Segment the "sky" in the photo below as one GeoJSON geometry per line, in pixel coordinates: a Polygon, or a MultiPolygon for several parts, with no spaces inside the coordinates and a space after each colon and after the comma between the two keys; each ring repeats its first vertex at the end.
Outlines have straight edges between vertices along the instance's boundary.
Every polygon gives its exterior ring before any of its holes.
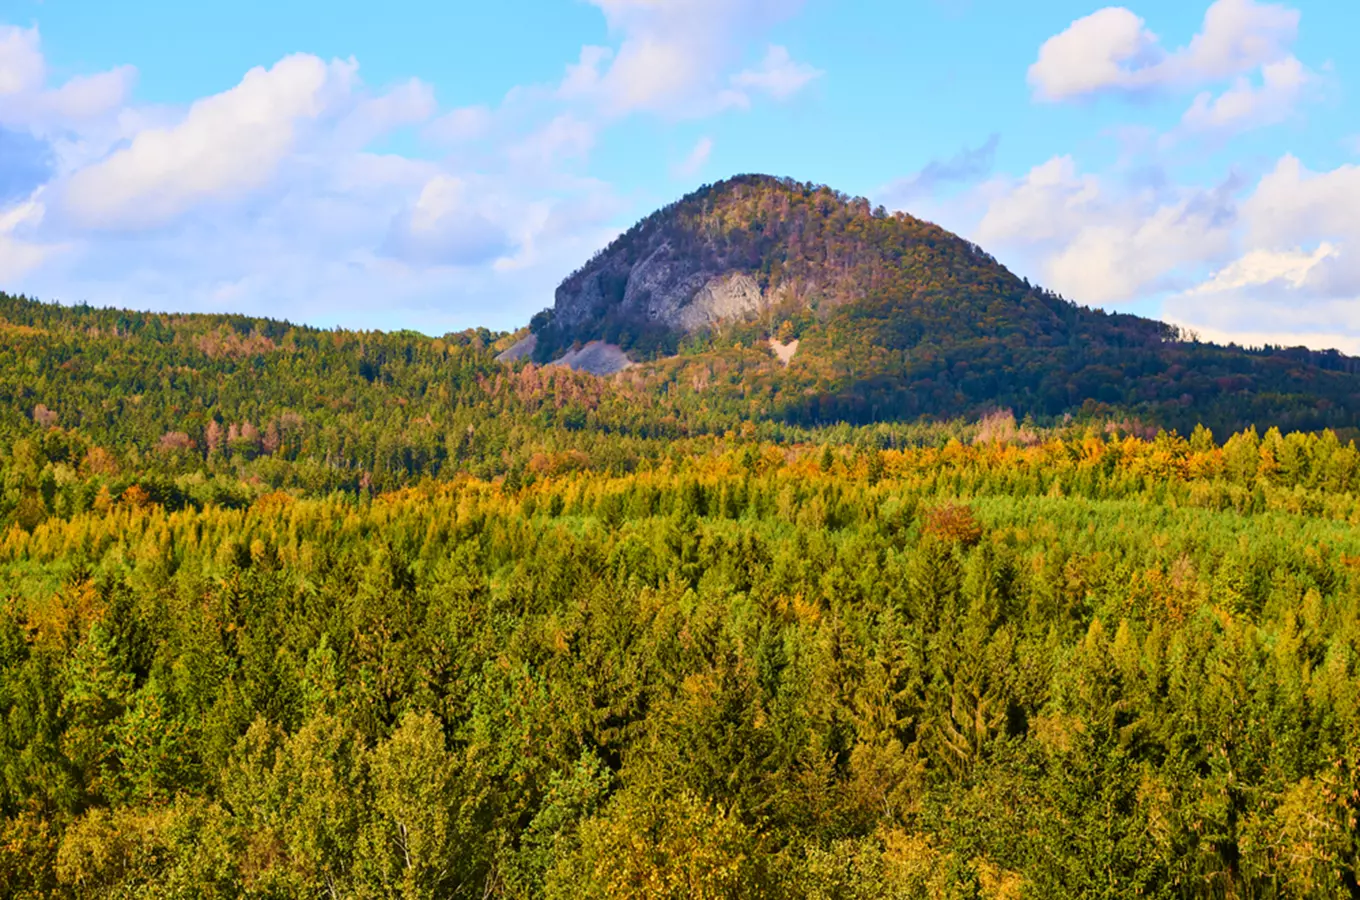
{"type": "Polygon", "coordinates": [[[0,290],[61,302],[187,312],[244,312],[318,325],[445,332],[476,326],[512,330],[552,303],[556,284],[639,218],[703,184],[750,171],[814,181],[938,223],[979,243],[1010,269],[1079,303],[1163,318],[1211,340],[1312,346],[1360,354],[1360,100],[1360,4],[1352,0],[1133,0],[1127,8],[1080,0],[506,0],[491,4],[443,0],[329,1],[0,0],[0,290]]]}

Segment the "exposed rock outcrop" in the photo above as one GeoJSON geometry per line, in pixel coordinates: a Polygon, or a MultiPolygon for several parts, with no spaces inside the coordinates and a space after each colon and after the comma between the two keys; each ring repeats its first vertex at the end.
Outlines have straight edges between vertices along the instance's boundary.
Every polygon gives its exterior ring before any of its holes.
{"type": "Polygon", "coordinates": [[[555,309],[556,321],[565,328],[575,328],[611,312],[615,315],[688,333],[759,313],[767,304],[766,294],[748,273],[707,270],[699,258],[678,256],[669,243],[664,243],[641,261],[629,266],[626,253],[618,253],[579,278],[568,281],[558,290],[555,309]]]}
{"type": "Polygon", "coordinates": [[[610,375],[628,368],[634,364],[620,346],[593,340],[577,350],[570,351],[560,358],[554,361],[550,365],[565,366],[577,371],[582,371],[601,376],[610,375]]]}
{"type": "Polygon", "coordinates": [[[495,357],[497,361],[503,363],[511,363],[526,359],[531,358],[537,345],[537,336],[531,333],[495,357]]]}
{"type": "Polygon", "coordinates": [[[775,355],[783,365],[788,366],[796,355],[798,351],[800,343],[799,339],[793,339],[786,343],[782,343],[776,338],[771,338],[769,342],[771,348],[775,355]]]}

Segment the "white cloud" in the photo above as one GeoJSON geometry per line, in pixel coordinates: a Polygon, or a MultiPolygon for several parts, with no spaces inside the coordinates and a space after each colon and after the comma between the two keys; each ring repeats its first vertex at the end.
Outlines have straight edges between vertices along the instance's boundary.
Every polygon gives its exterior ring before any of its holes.
{"type": "Polygon", "coordinates": [[[509,148],[507,152],[510,160],[542,166],[549,166],[563,160],[584,158],[594,146],[596,135],[593,127],[570,113],[565,113],[557,116],[540,129],[509,148]]]}
{"type": "Polygon", "coordinates": [[[41,50],[37,28],[23,29],[11,26],[0,26],[0,95],[11,96],[34,92],[43,86],[46,76],[45,62],[41,50]]]}
{"type": "Polygon", "coordinates": [[[568,65],[563,79],[558,88],[558,95],[567,99],[587,98],[596,94],[601,88],[602,74],[614,53],[610,47],[587,45],[582,47],[578,61],[568,65]]]}
{"type": "Polygon", "coordinates": [[[392,256],[407,262],[428,265],[468,266],[490,262],[511,251],[511,239],[504,229],[493,222],[496,211],[489,209],[486,199],[477,197],[464,179],[442,174],[429,180],[423,187],[414,204],[394,221],[385,250],[392,256]]]}
{"type": "Polygon", "coordinates": [[[41,223],[45,212],[43,204],[36,199],[31,198],[22,203],[0,210],[0,280],[9,283],[21,278],[40,265],[62,247],[40,244],[23,238],[22,232],[33,229],[41,223]]]}
{"type": "Polygon", "coordinates": [[[337,139],[357,148],[365,147],[372,141],[396,129],[426,122],[436,113],[438,108],[433,89],[430,85],[418,79],[413,78],[381,94],[360,98],[336,127],[337,139]]]}
{"type": "Polygon", "coordinates": [[[425,136],[434,142],[447,145],[458,144],[482,138],[490,131],[493,119],[493,115],[490,109],[482,104],[454,109],[434,120],[425,130],[425,136]]]}
{"type": "Polygon", "coordinates": [[[1337,248],[1329,243],[1322,243],[1312,252],[1297,250],[1274,251],[1268,250],[1254,250],[1212,274],[1207,281],[1184,294],[1188,297],[1216,294],[1269,284],[1278,284],[1293,289],[1302,287],[1319,265],[1337,255],[1337,248]]]}
{"type": "Polygon", "coordinates": [[[757,91],[765,93],[777,100],[787,100],[825,73],[812,66],[794,61],[786,47],[771,45],[759,68],[744,70],[732,78],[733,86],[744,91],[757,91]]]}
{"type": "Polygon", "coordinates": [[[31,198],[24,202],[0,211],[0,234],[10,234],[22,226],[29,224],[36,224],[41,222],[46,208],[36,199],[31,198]]]}
{"type": "Polygon", "coordinates": [[[1207,9],[1203,27],[1186,50],[1173,55],[1168,62],[1171,75],[1187,81],[1222,79],[1253,70],[1267,63],[1283,58],[1296,39],[1300,20],[1300,12],[1277,3],[1261,3],[1254,0],[1218,0],[1207,9]]]}
{"type": "Polygon", "coordinates": [[[1077,20],[1063,32],[1047,40],[1041,47],[1038,60],[1030,67],[1028,77],[1037,97],[1047,101],[1064,100],[1114,88],[1128,90],[1147,86],[1148,73],[1162,57],[1157,37],[1145,27],[1144,20],[1123,7],[1109,7],[1077,20]]]}
{"type": "Polygon", "coordinates": [[[1069,235],[1080,227],[1088,211],[1101,200],[1100,180],[1093,175],[1079,175],[1073,158],[1065,156],[1054,158],[1034,168],[1018,183],[1000,183],[991,187],[998,187],[978,228],[977,235],[983,241],[1000,243],[1020,241],[1035,243],[1056,240],[1069,235]]]}
{"type": "Polygon", "coordinates": [[[173,127],[152,129],[139,133],[128,147],[72,176],[64,191],[64,209],[81,227],[101,229],[141,229],[164,224],[202,201],[234,197],[265,185],[297,142],[299,126],[322,115],[336,90],[347,91],[354,72],[353,64],[324,62],[314,56],[296,55],[281,60],[270,69],[253,68],[234,89],[193,103],[183,121],[173,127]]]}
{"type": "Polygon", "coordinates": [[[76,122],[97,118],[119,108],[127,99],[136,77],[136,70],[130,66],[123,66],[109,71],[89,76],[74,77],[58,88],[45,92],[39,96],[40,109],[59,122],[76,122]]]}
{"type": "Polygon", "coordinates": [[[1229,186],[1215,191],[1185,190],[1169,194],[1149,189],[1123,193],[1093,175],[1079,173],[1071,157],[1058,157],[1039,166],[1018,182],[1001,180],[982,187],[990,199],[974,237],[985,246],[1011,250],[1034,261],[1042,274],[1042,282],[1079,303],[1106,304],[1126,301],[1167,290],[1190,276],[1186,274],[1231,252],[1234,211],[1229,186]]]}
{"type": "Polygon", "coordinates": [[[1195,287],[1167,299],[1164,314],[1190,326],[1241,336],[1239,342],[1297,344],[1353,350],[1360,345],[1360,221],[1354,213],[1360,206],[1360,166],[1342,166],[1329,172],[1311,173],[1294,156],[1285,156],[1260,180],[1252,194],[1241,204],[1242,231],[1238,256],[1195,287]]]}
{"type": "Polygon", "coordinates": [[[1195,331],[1207,340],[1338,349],[1355,353],[1360,346],[1360,197],[1360,165],[1345,165],[1326,172],[1311,172],[1294,156],[1284,156],[1252,185],[1234,177],[1211,189],[1175,184],[1164,171],[1145,178],[1110,178],[1082,172],[1069,156],[1052,159],[1017,179],[997,178],[968,193],[967,203],[982,203],[971,237],[1009,263],[1077,302],[1106,305],[1159,300],[1162,319],[1195,331]]]}
{"type": "Polygon", "coordinates": [[[1261,84],[1257,87],[1245,76],[1239,78],[1234,86],[1216,98],[1209,92],[1200,93],[1182,119],[1183,126],[1192,131],[1230,134],[1283,121],[1292,115],[1302,94],[1315,77],[1292,55],[1281,60],[1267,64],[1261,68],[1261,84]]]}
{"type": "Polygon", "coordinates": [[[691,177],[699,172],[708,162],[715,145],[712,137],[704,136],[699,139],[684,161],[674,168],[674,174],[679,177],[691,177]]]}
{"type": "Polygon", "coordinates": [[[1141,18],[1125,7],[1108,7],[1074,22],[1069,28],[1045,42],[1029,72],[1029,80],[1037,99],[1051,102],[1080,98],[1104,92],[1138,93],[1157,89],[1184,89],[1236,77],[1286,58],[1298,32],[1299,11],[1277,4],[1243,0],[1217,0],[1208,8],[1201,30],[1186,47],[1169,53],[1141,18]]]}
{"type": "Polygon", "coordinates": [[[0,234],[0,278],[10,283],[23,277],[46,261],[50,254],[49,248],[16,239],[8,235],[0,234]]]}
{"type": "Polygon", "coordinates": [[[821,73],[792,59],[786,48],[770,47],[760,67],[733,73],[749,41],[800,7],[802,0],[589,0],[604,12],[611,32],[619,36],[618,47],[585,46],[578,62],[569,66],[557,93],[564,99],[593,102],[606,117],[644,111],[675,117],[699,116],[750,103],[747,91],[758,91],[784,100],[821,73]]]}
{"type": "Polygon", "coordinates": [[[1254,193],[1243,205],[1243,213],[1249,224],[1249,240],[1253,245],[1276,248],[1332,238],[1340,234],[1360,244],[1360,165],[1345,165],[1326,173],[1315,173],[1306,169],[1296,156],[1285,155],[1274,169],[1262,178],[1254,193]]]}
{"type": "Polygon", "coordinates": [[[113,114],[126,102],[136,78],[136,70],[129,65],[92,75],[74,77],[56,88],[47,86],[48,73],[38,30],[0,25],[0,124],[44,134],[55,130],[83,128],[92,121],[113,114]]]}

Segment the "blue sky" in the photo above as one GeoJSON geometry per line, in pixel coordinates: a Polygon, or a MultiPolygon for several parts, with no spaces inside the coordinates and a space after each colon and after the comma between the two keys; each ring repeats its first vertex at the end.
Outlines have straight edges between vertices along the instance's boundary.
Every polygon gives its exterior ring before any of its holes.
{"type": "Polygon", "coordinates": [[[1360,69],[1351,46],[1360,30],[1360,5],[1350,0],[1134,0],[1127,6],[1046,0],[503,0],[499,3],[350,2],[11,0],[0,7],[0,288],[60,301],[188,311],[242,311],[325,325],[447,331],[475,325],[512,329],[549,304],[559,280],[639,217],[701,184],[746,171],[817,181],[931,219],[978,241],[1012,269],[1079,302],[1159,316],[1214,338],[1360,350],[1360,69]]]}

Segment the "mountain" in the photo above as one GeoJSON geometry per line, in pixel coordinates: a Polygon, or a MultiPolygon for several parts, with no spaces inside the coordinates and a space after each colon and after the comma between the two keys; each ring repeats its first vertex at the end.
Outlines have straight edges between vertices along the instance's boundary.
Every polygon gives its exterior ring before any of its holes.
{"type": "Polygon", "coordinates": [[[902,295],[942,287],[971,306],[991,306],[996,297],[1014,301],[1014,307],[994,310],[1006,319],[1049,314],[1044,298],[1007,272],[980,248],[928,222],[870,207],[868,200],[849,198],[828,188],[752,174],[708,186],[645,218],[561,284],[554,307],[533,320],[537,357],[545,360],[568,344],[594,340],[616,342],[645,358],[674,349],[678,338],[733,323],[809,312],[822,321],[844,306],[887,292],[902,295]]]}
{"type": "Polygon", "coordinates": [[[703,188],[639,222],[560,285],[553,307],[533,317],[530,336],[505,354],[610,374],[638,362],[651,364],[629,377],[653,382],[717,384],[708,391],[716,404],[748,399],[756,382],[768,402],[741,405],[747,412],[802,424],[971,415],[999,406],[1038,416],[1119,410],[1186,430],[1201,420],[1229,430],[1260,423],[1298,429],[1355,426],[1360,420],[1360,361],[1334,352],[1207,345],[1160,321],[1085,308],[1015,276],[980,247],[933,224],[815,185],[761,175],[744,175],[703,188]]]}

